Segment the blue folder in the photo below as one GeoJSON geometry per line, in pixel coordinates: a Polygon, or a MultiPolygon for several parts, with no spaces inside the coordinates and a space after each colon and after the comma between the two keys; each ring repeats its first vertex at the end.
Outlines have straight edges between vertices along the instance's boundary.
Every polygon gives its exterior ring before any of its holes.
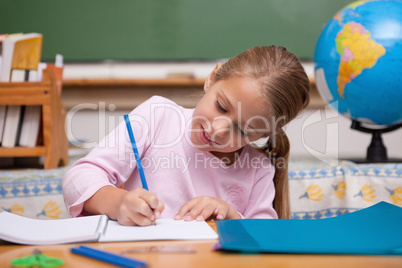
{"type": "Polygon", "coordinates": [[[351,213],[332,218],[304,220],[290,219],[256,219],[228,220],[216,221],[219,234],[220,245],[223,250],[250,252],[309,254],[346,254],[369,255],[402,255],[402,208],[385,202],[381,202],[370,207],[351,213]]]}

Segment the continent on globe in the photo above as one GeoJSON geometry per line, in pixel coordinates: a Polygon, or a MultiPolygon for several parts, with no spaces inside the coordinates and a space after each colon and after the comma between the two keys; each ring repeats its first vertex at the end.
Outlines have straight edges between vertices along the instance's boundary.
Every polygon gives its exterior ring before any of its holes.
{"type": "Polygon", "coordinates": [[[398,126],[402,124],[402,0],[374,0],[370,1],[359,1],[348,5],[336,13],[327,23],[321,33],[317,42],[314,55],[314,66],[317,89],[325,102],[342,115],[352,120],[366,125],[389,126],[398,126]]]}
{"type": "Polygon", "coordinates": [[[344,99],[344,92],[345,86],[358,76],[364,69],[371,68],[375,65],[378,59],[386,53],[386,51],[384,47],[376,42],[371,38],[371,33],[360,24],[355,22],[348,22],[336,36],[336,45],[337,51],[341,56],[337,80],[338,86],[338,90],[340,97],[344,99]]]}
{"type": "Polygon", "coordinates": [[[334,15],[333,19],[336,20],[340,23],[342,24],[345,13],[345,9],[348,10],[349,8],[351,9],[355,9],[359,6],[363,5],[368,1],[366,0],[360,0],[362,1],[357,1],[346,6],[345,7],[345,8],[339,11],[339,12],[334,15]]]}

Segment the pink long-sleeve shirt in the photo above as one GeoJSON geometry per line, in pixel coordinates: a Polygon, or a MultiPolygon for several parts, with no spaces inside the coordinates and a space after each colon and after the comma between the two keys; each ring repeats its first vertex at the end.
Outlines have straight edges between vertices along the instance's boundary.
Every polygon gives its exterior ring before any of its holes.
{"type": "MultiPolygon", "coordinates": [[[[179,106],[173,102],[162,97],[154,96],[132,111],[129,115],[149,190],[154,193],[165,205],[165,210],[161,213],[161,218],[173,218],[177,213],[183,204],[198,196],[210,196],[222,199],[231,205],[245,218],[278,218],[272,205],[275,194],[273,179],[275,169],[267,157],[252,147],[246,144],[239,157],[232,165],[227,166],[218,158],[209,152],[203,152],[194,147],[190,139],[191,129],[191,120],[194,109],[187,109],[179,106]]],[[[130,190],[142,186],[140,177],[124,120],[111,132],[85,157],[77,161],[65,175],[62,184],[65,203],[70,213],[74,217],[87,214],[83,211],[83,203],[102,187],[110,185],[130,190]]]]}

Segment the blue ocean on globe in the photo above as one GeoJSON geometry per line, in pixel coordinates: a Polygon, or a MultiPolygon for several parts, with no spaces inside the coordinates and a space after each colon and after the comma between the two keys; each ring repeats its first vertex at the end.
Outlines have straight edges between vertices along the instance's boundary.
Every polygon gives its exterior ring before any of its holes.
{"type": "Polygon", "coordinates": [[[314,56],[316,85],[323,99],[341,114],[347,117],[363,123],[378,125],[394,125],[402,122],[402,0],[380,0],[376,1],[360,1],[352,3],[341,10],[329,21],[318,39],[314,56]]]}

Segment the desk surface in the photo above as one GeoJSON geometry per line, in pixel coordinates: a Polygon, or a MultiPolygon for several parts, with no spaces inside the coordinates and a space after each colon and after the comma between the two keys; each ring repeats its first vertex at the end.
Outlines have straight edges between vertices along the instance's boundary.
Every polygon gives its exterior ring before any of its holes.
{"type": "MultiPolygon", "coordinates": [[[[113,243],[87,243],[87,245],[115,253],[121,254],[147,262],[149,267],[232,267],[303,267],[307,268],[322,267],[340,267],[344,268],[351,267],[377,267],[381,268],[386,267],[402,267],[402,257],[388,256],[363,256],[331,255],[308,255],[286,254],[241,254],[227,253],[213,250],[213,246],[217,243],[217,240],[208,240],[206,241],[157,241],[135,242],[113,243]]],[[[62,267],[116,267],[112,265],[70,253],[70,248],[76,246],[75,244],[48,246],[25,246],[0,243],[0,267],[10,267],[10,261],[16,258],[32,254],[33,250],[37,249],[41,250],[43,254],[54,257],[62,258],[65,263],[62,267]]],[[[210,226],[216,230],[216,226],[215,222],[209,222],[210,226]]]]}

